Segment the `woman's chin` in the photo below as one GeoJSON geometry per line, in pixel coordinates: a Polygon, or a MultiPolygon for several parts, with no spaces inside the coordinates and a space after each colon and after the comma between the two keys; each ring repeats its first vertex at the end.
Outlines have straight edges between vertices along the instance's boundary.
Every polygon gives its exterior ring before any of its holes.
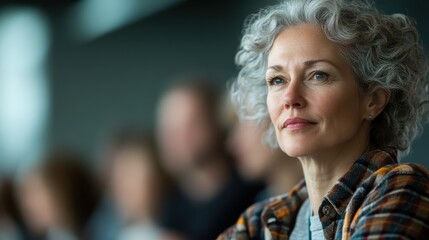
{"type": "Polygon", "coordinates": [[[307,155],[307,153],[306,149],[298,148],[291,148],[291,146],[285,146],[281,145],[282,147],[281,146],[282,151],[288,155],[288,156],[297,158],[300,157],[307,155]]]}
{"type": "Polygon", "coordinates": [[[280,139],[280,141],[278,142],[281,149],[284,153],[291,157],[300,157],[308,155],[311,151],[311,149],[309,149],[309,145],[302,141],[292,140],[289,138],[283,138],[285,139],[280,139]]]}

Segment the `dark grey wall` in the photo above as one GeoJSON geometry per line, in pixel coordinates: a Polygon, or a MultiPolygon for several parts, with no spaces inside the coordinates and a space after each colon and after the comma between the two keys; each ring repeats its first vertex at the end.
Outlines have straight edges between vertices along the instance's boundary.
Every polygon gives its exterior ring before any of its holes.
{"type": "MultiPolygon", "coordinates": [[[[107,132],[114,127],[129,124],[141,125],[149,129],[153,129],[156,105],[164,87],[173,79],[179,76],[194,74],[201,74],[214,77],[220,86],[224,86],[226,81],[235,75],[234,57],[240,38],[243,21],[247,15],[266,5],[277,1],[242,0],[198,1],[189,1],[151,17],[140,21],[89,43],[79,44],[68,39],[60,20],[62,16],[61,12],[51,13],[54,30],[53,38],[54,42],[50,59],[50,73],[52,96],[52,111],[50,119],[49,140],[51,146],[71,146],[92,155],[107,132]]],[[[424,43],[429,44],[429,18],[425,12],[427,1],[411,0],[377,0],[380,9],[388,13],[403,12],[416,18],[424,43]]],[[[416,142],[410,159],[424,164],[429,167],[427,156],[429,152],[429,126],[423,136],[416,142]]]]}
{"type": "Polygon", "coordinates": [[[54,44],[51,56],[50,66],[52,95],[52,112],[49,133],[51,146],[71,146],[91,154],[99,142],[111,128],[127,124],[142,125],[149,129],[153,128],[156,104],[164,87],[174,79],[181,76],[197,74],[213,77],[218,85],[223,87],[226,81],[235,75],[234,56],[239,42],[243,21],[248,14],[254,12],[265,4],[256,0],[242,0],[240,1],[189,1],[149,18],[142,20],[113,33],[86,44],[76,43],[67,38],[66,31],[61,21],[63,13],[56,12],[52,15],[54,30],[54,44]]]}

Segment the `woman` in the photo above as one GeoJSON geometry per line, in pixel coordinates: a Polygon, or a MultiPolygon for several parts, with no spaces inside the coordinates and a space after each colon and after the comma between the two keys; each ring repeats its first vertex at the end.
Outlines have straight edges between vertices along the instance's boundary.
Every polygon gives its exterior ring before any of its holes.
{"type": "Polygon", "coordinates": [[[236,61],[242,67],[232,90],[232,95],[241,115],[249,119],[264,119],[268,113],[273,124],[268,131],[275,132],[279,147],[290,156],[298,158],[302,165],[305,180],[287,194],[252,206],[241,216],[236,224],[218,238],[221,239],[420,239],[429,233],[429,195],[428,172],[422,167],[411,164],[398,164],[398,159],[407,153],[414,138],[420,133],[428,111],[428,68],[413,21],[401,14],[385,15],[378,12],[369,1],[317,0],[289,0],[267,9],[252,17],[244,33],[236,61]]]}
{"type": "Polygon", "coordinates": [[[31,233],[30,239],[63,240],[92,239],[87,232],[87,227],[88,221],[93,212],[98,201],[98,190],[92,177],[91,173],[84,164],[85,159],[75,153],[66,151],[58,151],[48,155],[42,164],[25,175],[20,184],[19,194],[20,202],[25,222],[28,226],[31,233]]]}
{"type": "Polygon", "coordinates": [[[116,239],[121,240],[144,239],[164,239],[165,234],[158,224],[157,221],[159,206],[162,201],[167,182],[166,175],[160,165],[157,155],[155,145],[151,137],[147,136],[136,131],[124,131],[117,135],[113,141],[110,151],[110,163],[109,186],[113,201],[122,221],[122,226],[116,239]]]}

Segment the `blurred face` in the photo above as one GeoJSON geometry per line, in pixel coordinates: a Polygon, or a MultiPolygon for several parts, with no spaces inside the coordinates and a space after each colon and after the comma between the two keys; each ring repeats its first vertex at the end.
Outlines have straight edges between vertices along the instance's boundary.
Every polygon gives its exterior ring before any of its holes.
{"type": "Polygon", "coordinates": [[[43,181],[40,176],[34,173],[26,177],[23,182],[20,189],[20,202],[22,210],[23,215],[26,222],[29,226],[32,231],[39,233],[43,233],[49,228],[53,226],[59,222],[58,213],[56,204],[51,194],[46,185],[43,181]]]}
{"type": "Polygon", "coordinates": [[[361,142],[365,142],[369,134],[369,125],[365,124],[366,110],[366,98],[360,94],[351,68],[340,54],[340,47],[326,38],[320,27],[313,25],[306,24],[286,28],[276,38],[268,57],[268,65],[266,76],[268,87],[267,105],[271,119],[275,127],[277,139],[282,150],[290,156],[299,157],[325,153],[333,150],[340,151],[361,142]]]}
{"type": "Polygon", "coordinates": [[[158,122],[158,137],[160,141],[160,146],[163,157],[164,164],[168,171],[173,172],[186,172],[186,169],[192,168],[198,163],[198,159],[210,152],[214,144],[215,139],[212,126],[211,121],[207,116],[206,111],[210,111],[213,109],[203,109],[203,105],[198,101],[200,101],[194,94],[189,91],[183,90],[175,90],[168,95],[163,101],[160,108],[158,122]]]}
{"type": "Polygon", "coordinates": [[[157,185],[154,179],[153,172],[153,166],[150,164],[151,160],[149,155],[144,153],[142,150],[130,148],[131,149],[124,149],[116,154],[113,159],[112,163],[111,182],[111,188],[114,200],[115,201],[122,216],[126,221],[139,220],[139,218],[147,216],[152,203],[151,200],[155,199],[156,197],[153,190],[157,185]]]}
{"type": "Polygon", "coordinates": [[[230,137],[230,148],[237,160],[238,169],[244,177],[250,180],[263,180],[266,176],[273,165],[274,158],[277,151],[271,149],[262,142],[263,134],[263,130],[254,123],[249,121],[242,121],[237,124],[230,137]]]}

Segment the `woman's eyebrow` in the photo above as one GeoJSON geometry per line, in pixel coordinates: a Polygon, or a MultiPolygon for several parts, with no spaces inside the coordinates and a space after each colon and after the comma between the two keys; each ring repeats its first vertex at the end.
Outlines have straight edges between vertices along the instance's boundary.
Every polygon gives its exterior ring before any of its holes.
{"type": "MultiPolygon", "coordinates": [[[[327,63],[333,66],[338,69],[338,66],[331,61],[330,61],[326,59],[318,59],[316,60],[308,60],[303,62],[303,66],[304,65],[307,67],[309,67],[321,62],[327,63]]],[[[268,66],[267,70],[282,71],[283,67],[280,65],[279,65],[268,66]]]]}
{"type": "Polygon", "coordinates": [[[330,61],[326,59],[318,59],[316,60],[309,60],[304,62],[304,65],[308,67],[309,67],[318,63],[322,62],[327,63],[333,66],[338,69],[338,66],[331,61],[330,61]]]}
{"type": "Polygon", "coordinates": [[[275,65],[268,67],[267,71],[268,70],[280,71],[284,68],[282,66],[278,65],[275,65]]]}

